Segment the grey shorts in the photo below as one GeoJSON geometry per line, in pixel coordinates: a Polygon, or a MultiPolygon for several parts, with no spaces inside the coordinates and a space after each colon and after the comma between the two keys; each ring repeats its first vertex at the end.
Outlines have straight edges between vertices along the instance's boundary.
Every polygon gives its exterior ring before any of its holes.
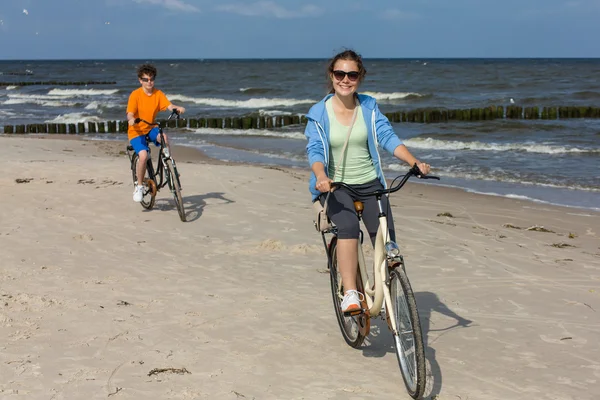
{"type": "MultiPolygon", "coordinates": [[[[360,231],[359,219],[354,206],[354,201],[362,201],[364,205],[362,216],[362,220],[366,228],[371,239],[372,244],[374,244],[379,224],[379,210],[375,196],[357,196],[345,188],[341,187],[332,192],[329,197],[327,209],[327,213],[332,222],[336,225],[338,231],[337,235],[339,239],[358,239],[360,231]]],[[[364,184],[349,185],[354,189],[360,192],[371,192],[379,189],[383,189],[381,182],[377,179],[364,184]]],[[[387,215],[388,226],[390,233],[390,239],[395,241],[395,232],[391,210],[388,206],[388,200],[387,196],[382,196],[382,203],[383,210],[387,215]]],[[[324,193],[319,196],[318,200],[323,204],[328,194],[324,193]]]]}

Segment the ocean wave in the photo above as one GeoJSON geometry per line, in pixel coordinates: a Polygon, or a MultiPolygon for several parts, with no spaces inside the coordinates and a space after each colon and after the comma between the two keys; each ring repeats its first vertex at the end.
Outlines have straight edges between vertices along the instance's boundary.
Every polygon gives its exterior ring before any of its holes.
{"type": "Polygon", "coordinates": [[[9,111],[0,109],[0,117],[11,117],[18,116],[19,114],[9,111]]]}
{"type": "Polygon", "coordinates": [[[9,90],[15,90],[19,87],[17,86],[7,86],[6,88],[7,92],[9,90]]]}
{"type": "Polygon", "coordinates": [[[12,94],[8,94],[8,98],[11,99],[33,100],[55,100],[66,99],[66,97],[60,96],[53,96],[45,94],[28,94],[14,93],[10,93],[12,94]]]}
{"type": "Polygon", "coordinates": [[[578,206],[547,201],[527,196],[515,194],[507,193],[509,194],[503,194],[492,192],[486,192],[480,191],[473,189],[468,188],[464,188],[464,190],[470,193],[493,196],[504,197],[519,200],[531,201],[536,203],[552,205],[556,205],[564,207],[570,207],[590,209],[599,212],[600,208],[596,207],[578,206]]]}
{"type": "Polygon", "coordinates": [[[599,149],[582,149],[574,147],[558,146],[545,144],[531,143],[508,143],[504,144],[496,143],[486,143],[474,141],[473,142],[453,141],[446,141],[429,138],[423,139],[419,138],[405,140],[406,144],[411,148],[439,150],[463,150],[486,151],[512,151],[547,154],[588,153],[593,154],[600,153],[599,149]]]}
{"type": "Polygon", "coordinates": [[[202,128],[201,128],[187,130],[197,134],[214,135],[246,136],[258,136],[267,137],[284,138],[301,140],[305,140],[305,136],[303,132],[291,131],[279,131],[255,129],[246,130],[238,129],[202,128]]]}
{"type": "Polygon", "coordinates": [[[118,104],[102,103],[95,101],[94,101],[90,103],[85,107],[83,107],[87,110],[92,110],[108,108],[116,108],[123,107],[123,105],[118,104]]]}
{"type": "Polygon", "coordinates": [[[375,92],[366,91],[361,93],[367,95],[368,95],[374,98],[379,101],[399,100],[403,99],[418,98],[424,97],[425,95],[419,93],[411,92],[395,92],[391,93],[375,92]]]}
{"type": "Polygon", "coordinates": [[[239,91],[245,94],[251,95],[258,94],[263,94],[271,92],[275,92],[278,90],[267,88],[253,87],[250,87],[246,88],[240,88],[239,91]]]}
{"type": "Polygon", "coordinates": [[[279,116],[290,115],[294,114],[292,112],[277,110],[266,110],[260,109],[258,112],[260,116],[279,116]]]}
{"type": "Polygon", "coordinates": [[[86,110],[95,110],[101,107],[100,104],[100,103],[93,101],[95,102],[92,102],[85,107],[86,110]]]}
{"type": "Polygon", "coordinates": [[[173,101],[178,101],[182,103],[191,103],[215,107],[222,108],[240,108],[255,109],[275,107],[280,106],[289,107],[301,104],[310,104],[315,103],[315,100],[303,99],[268,98],[254,98],[246,100],[230,100],[215,98],[198,98],[175,94],[176,95],[168,95],[168,98],[173,101]]]}
{"type": "Polygon", "coordinates": [[[59,96],[68,98],[71,97],[91,96],[104,95],[112,95],[117,93],[120,91],[117,89],[110,89],[106,90],[96,89],[53,89],[48,92],[48,95],[53,96],[59,96]]]}
{"type": "Polygon", "coordinates": [[[59,115],[53,119],[44,121],[47,123],[72,123],[93,122],[100,122],[102,121],[99,117],[83,113],[68,113],[66,114],[59,115]]]}
{"type": "MultiPolygon", "coordinates": [[[[71,107],[80,105],[84,105],[78,101],[74,101],[77,96],[58,94],[59,93],[51,94],[28,94],[12,93],[8,95],[8,99],[0,104],[10,105],[19,104],[35,104],[47,107],[71,107]]],[[[108,103],[101,103],[94,101],[86,105],[86,109],[108,108],[121,107],[121,105],[108,103]]]]}
{"type": "MultiPolygon", "coordinates": [[[[564,184],[544,182],[527,180],[526,178],[512,177],[505,175],[500,172],[477,172],[455,171],[451,171],[451,167],[445,170],[435,170],[432,174],[436,176],[468,180],[478,180],[517,184],[528,186],[546,187],[549,188],[556,189],[579,190],[589,192],[600,192],[600,188],[576,184],[564,184]]],[[[407,172],[407,166],[403,164],[391,164],[386,167],[386,169],[397,172],[407,172]]]]}
{"type": "Polygon", "coordinates": [[[10,98],[0,104],[6,105],[29,104],[35,104],[40,105],[46,107],[71,107],[75,106],[80,103],[58,100],[48,99],[29,97],[24,97],[20,98],[16,97],[14,98],[10,98]]]}

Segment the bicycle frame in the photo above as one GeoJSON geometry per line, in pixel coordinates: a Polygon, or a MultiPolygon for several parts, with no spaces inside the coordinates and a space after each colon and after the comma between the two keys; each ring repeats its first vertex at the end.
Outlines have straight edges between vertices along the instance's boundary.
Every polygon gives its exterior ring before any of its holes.
{"type": "MultiPolygon", "coordinates": [[[[362,247],[362,240],[358,240],[358,269],[364,288],[364,294],[368,309],[366,311],[370,317],[377,317],[381,312],[381,308],[385,301],[387,311],[393,309],[389,286],[390,280],[390,273],[389,265],[398,265],[404,269],[404,263],[397,244],[389,239],[390,235],[387,222],[387,216],[383,208],[381,198],[385,195],[395,192],[402,188],[411,176],[416,176],[423,179],[439,179],[438,177],[430,176],[423,176],[415,165],[411,169],[397,186],[389,189],[379,190],[373,193],[376,197],[379,210],[379,225],[376,236],[374,248],[373,271],[373,283],[370,282],[365,259],[362,247]]],[[[389,318],[390,327],[396,335],[397,333],[396,321],[392,318],[389,318]]],[[[356,194],[357,192],[341,182],[337,182],[332,184],[344,186],[356,194]]],[[[324,243],[326,243],[325,236],[326,231],[322,233],[324,243]]],[[[336,235],[335,228],[328,232],[336,235]]],[[[329,259],[330,264],[333,261],[329,259]]]]}
{"type": "MultiPolygon", "coordinates": [[[[167,159],[164,157],[163,150],[164,146],[162,136],[162,128],[159,128],[159,136],[161,136],[160,147],[157,164],[156,171],[152,162],[151,153],[151,146],[148,146],[148,156],[146,169],[147,169],[150,177],[154,180],[157,187],[157,190],[164,187],[167,184],[166,179],[163,183],[163,171],[165,167],[164,163],[165,163],[164,159],[167,159]],[[156,180],[157,175],[161,181],[156,180]]],[[[130,152],[129,145],[127,149],[127,154],[130,161],[132,171],[134,170],[133,159],[133,154],[130,152]]],[[[147,143],[149,143],[149,140],[146,136],[147,143]]]]}
{"type": "MultiPolygon", "coordinates": [[[[173,160],[165,155],[165,148],[163,132],[163,125],[160,123],[152,123],[138,118],[135,123],[142,121],[149,125],[157,126],[159,130],[158,137],[160,137],[159,143],[160,147],[158,157],[156,171],[153,166],[151,155],[151,146],[148,146],[148,153],[147,168],[151,177],[154,179],[158,190],[164,187],[168,184],[171,191],[173,191],[173,184],[169,179],[165,179],[164,175],[166,171],[167,167],[166,163],[173,160]],[[158,175],[159,180],[155,179],[158,175]]],[[[179,119],[179,114],[173,111],[166,121],[171,120],[175,114],[179,119]]],[[[177,182],[181,188],[181,185],[178,174],[172,179],[177,179],[177,182]]],[[[173,168],[177,173],[177,168],[173,161],[173,168]]],[[[128,149],[128,155],[131,161],[133,160],[128,149]]],[[[146,135],[146,142],[149,143],[149,139],[146,135]]]]}
{"type": "MultiPolygon", "coordinates": [[[[379,217],[379,226],[376,237],[374,249],[373,270],[373,285],[369,282],[366,263],[360,240],[358,244],[358,259],[359,269],[364,287],[364,293],[368,308],[368,312],[371,317],[377,317],[381,312],[381,306],[385,302],[387,309],[391,310],[392,305],[389,287],[389,282],[388,265],[393,262],[397,261],[400,256],[392,257],[387,254],[386,245],[397,247],[395,243],[388,240],[390,236],[387,223],[387,215],[382,211],[381,198],[377,198],[380,212],[379,217]]],[[[392,329],[396,334],[396,325],[394,319],[390,319],[392,329]]]]}

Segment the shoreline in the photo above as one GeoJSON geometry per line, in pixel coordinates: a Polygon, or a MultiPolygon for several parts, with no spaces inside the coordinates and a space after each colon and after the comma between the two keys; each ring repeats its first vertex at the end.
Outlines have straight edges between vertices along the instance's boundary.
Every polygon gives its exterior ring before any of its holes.
{"type": "MultiPolygon", "coordinates": [[[[197,147],[187,145],[171,144],[174,156],[179,163],[193,163],[214,165],[247,166],[284,171],[296,176],[304,176],[307,185],[310,173],[309,168],[298,168],[285,166],[246,162],[224,161],[210,156],[197,147]]],[[[544,200],[534,199],[529,197],[521,198],[515,195],[505,195],[494,193],[483,192],[450,184],[446,184],[442,181],[420,181],[416,179],[412,179],[407,183],[405,189],[415,185],[454,191],[454,190],[462,192],[466,195],[481,196],[485,198],[504,199],[527,204],[531,206],[548,207],[555,207],[572,211],[577,210],[600,214],[600,207],[596,208],[552,203],[544,200]]],[[[103,143],[110,150],[111,154],[116,155],[125,150],[126,140],[121,141],[115,140],[95,139],[79,135],[61,134],[28,134],[20,136],[0,134],[0,138],[52,139],[65,140],[76,140],[103,143]]],[[[388,178],[388,184],[393,180],[388,178]]],[[[152,157],[156,156],[155,150],[152,157]]]]}

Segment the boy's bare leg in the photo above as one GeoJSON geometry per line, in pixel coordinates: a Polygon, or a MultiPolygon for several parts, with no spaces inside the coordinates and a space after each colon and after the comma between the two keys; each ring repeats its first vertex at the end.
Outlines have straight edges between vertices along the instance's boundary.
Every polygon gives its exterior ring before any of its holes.
{"type": "Polygon", "coordinates": [[[139,185],[142,185],[145,176],[147,159],[148,159],[148,152],[145,150],[141,150],[138,154],[139,159],[136,168],[136,173],[137,181],[139,185]]]}

